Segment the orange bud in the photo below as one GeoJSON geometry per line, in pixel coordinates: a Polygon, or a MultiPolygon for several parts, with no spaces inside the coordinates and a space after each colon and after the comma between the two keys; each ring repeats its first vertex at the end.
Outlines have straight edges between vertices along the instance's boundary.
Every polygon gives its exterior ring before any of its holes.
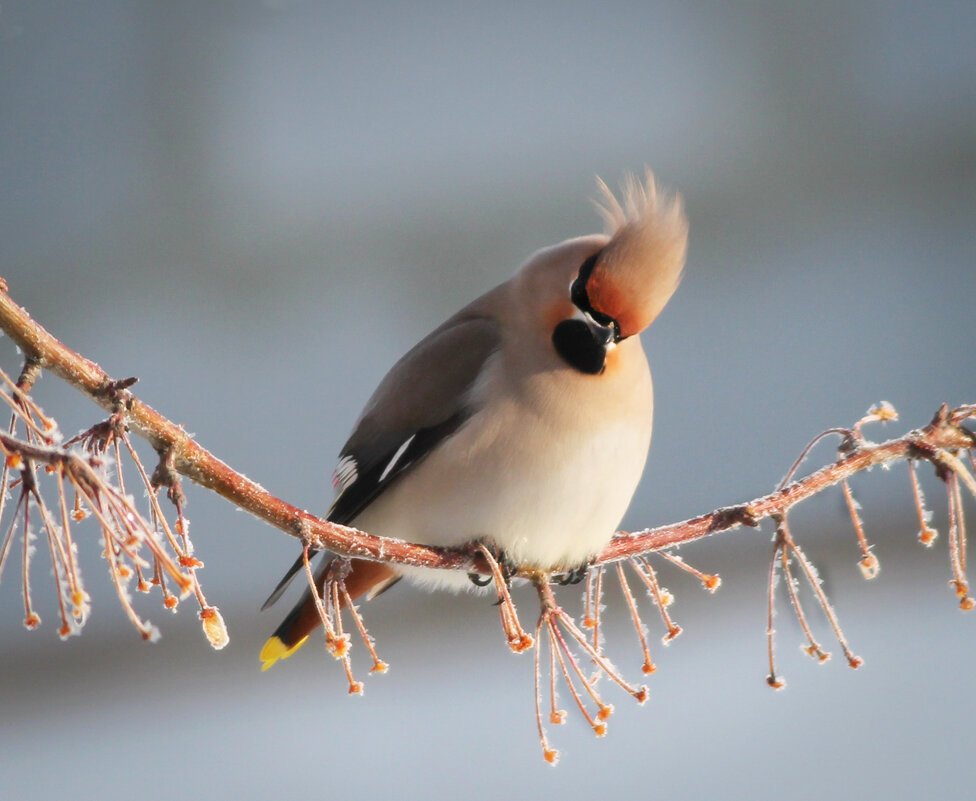
{"type": "Polygon", "coordinates": [[[340,636],[327,635],[326,647],[334,658],[339,659],[344,658],[348,653],[350,647],[349,634],[344,634],[340,636]]]}
{"type": "Polygon", "coordinates": [[[930,527],[926,526],[919,533],[918,537],[920,542],[927,547],[931,547],[938,535],[936,530],[930,527]]]}

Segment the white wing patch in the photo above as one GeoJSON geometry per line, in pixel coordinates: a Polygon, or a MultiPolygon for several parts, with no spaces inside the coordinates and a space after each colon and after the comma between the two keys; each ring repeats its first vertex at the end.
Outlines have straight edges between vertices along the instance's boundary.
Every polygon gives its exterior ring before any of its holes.
{"type": "Polygon", "coordinates": [[[379,479],[379,482],[383,482],[389,474],[396,466],[405,451],[414,439],[416,435],[411,435],[397,450],[389,462],[384,469],[379,479]]]}
{"type": "Polygon", "coordinates": [[[334,488],[340,495],[358,479],[358,466],[355,458],[349,454],[340,459],[333,473],[332,479],[334,488]]]}

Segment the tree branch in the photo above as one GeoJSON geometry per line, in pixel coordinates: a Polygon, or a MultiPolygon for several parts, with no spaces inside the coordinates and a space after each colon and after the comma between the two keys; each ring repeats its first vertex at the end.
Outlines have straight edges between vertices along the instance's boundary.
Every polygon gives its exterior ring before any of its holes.
{"type": "MultiPolygon", "coordinates": [[[[195,441],[184,429],[141,401],[126,389],[124,396],[125,422],[133,432],[147,440],[160,455],[166,458],[175,470],[201,486],[211,490],[260,519],[318,549],[327,549],[343,555],[426,567],[475,571],[484,569],[483,562],[467,552],[428,547],[376,536],[327,521],[283,501],[229,466],[195,441]]],[[[27,360],[56,375],[108,411],[114,411],[118,402],[116,391],[119,383],[108,376],[99,366],[67,347],[38,323],[8,295],[5,281],[0,287],[0,327],[23,351],[27,360]]]]}
{"type": "MultiPolygon", "coordinates": [[[[197,443],[185,430],[123,388],[125,422],[135,433],[147,440],[172,468],[191,480],[313,548],[347,556],[414,566],[491,573],[482,555],[472,551],[426,546],[376,536],[320,518],[285,502],[235,470],[197,443]]],[[[952,452],[976,446],[976,436],[961,424],[976,415],[976,406],[964,406],[952,412],[944,405],[928,425],[881,444],[868,443],[860,433],[860,423],[850,431],[837,430],[847,435],[841,458],[804,478],[745,504],[724,508],[680,522],[632,533],[620,532],[592,564],[608,563],[683,544],[744,525],[755,526],[763,519],[781,516],[796,504],[868,468],[905,459],[924,459],[954,471],[959,461],[950,459],[952,452]]],[[[108,376],[99,366],[64,345],[11,299],[4,281],[0,288],[0,328],[22,349],[29,364],[53,373],[109,411],[117,409],[119,383],[108,376]]],[[[49,464],[61,458],[55,449],[47,456],[49,464]]]]}
{"type": "MultiPolygon", "coordinates": [[[[345,582],[351,564],[343,558],[330,562],[323,584],[317,584],[309,561],[310,549],[389,563],[480,573],[492,578],[508,647],[519,653],[535,646],[535,719],[545,760],[554,763],[559,755],[548,743],[542,711],[544,697],[549,698],[549,723],[561,725],[567,714],[556,706],[557,685],[563,685],[597,736],[604,736],[612,710],[586,672],[589,665],[643,704],[648,688],[627,682],[604,653],[600,622],[605,574],[617,578],[638,638],[644,676],[657,671],[627,571],[644,586],[666,629],[665,644],[682,633],[667,611],[672,598],[659,581],[648,555],[658,550],[668,562],[693,574],[713,593],[720,577],[700,572],[664,549],[772,518],[777,528],[768,576],[768,684],[777,690],[785,685],[774,664],[773,617],[778,576],[783,575],[791,605],[807,641],[806,652],[820,663],[830,658],[814,634],[797,587],[803,578],[851,668],[863,664],[850,648],[814,567],[790,532],[788,513],[801,501],[840,483],[862,553],[858,564],[865,578],[875,577],[881,567],[866,538],[847,479],[864,469],[907,460],[923,545],[931,545],[937,535],[929,523],[913,463],[927,460],[946,485],[949,514],[948,546],[953,587],[961,610],[976,609],[966,574],[966,536],[962,490],[976,496],[975,435],[963,424],[976,416],[976,405],[940,408],[928,425],[878,445],[865,440],[861,429],[868,423],[898,419],[893,407],[883,402],[849,429],[831,429],[813,439],[774,492],[744,504],[724,508],[684,521],[634,533],[619,532],[585,570],[574,570],[558,578],[561,583],[588,580],[581,626],[557,605],[550,572],[523,564],[517,574],[536,585],[541,610],[533,637],[522,628],[508,586],[509,574],[482,543],[456,549],[425,546],[376,536],[324,520],[279,499],[207,451],[183,429],[131,394],[134,377],[115,381],[98,366],[65,346],[11,299],[0,278],[0,327],[23,351],[26,363],[16,383],[0,369],[0,398],[14,411],[9,429],[0,433],[0,521],[9,496],[14,498],[11,522],[0,533],[0,574],[17,541],[22,546],[21,582],[26,626],[31,630],[42,623],[31,599],[32,540],[46,538],[56,587],[63,638],[79,633],[88,615],[89,603],[75,555],[72,525],[92,513],[102,533],[103,555],[122,608],[145,640],[154,640],[159,633],[131,604],[129,586],[143,593],[159,587],[165,608],[174,610],[182,598],[195,595],[204,632],[215,649],[227,644],[228,636],[218,608],[207,603],[195,571],[203,564],[193,556],[179,473],[302,542],[305,572],[325,631],[327,651],[342,663],[352,693],[361,693],[364,685],[354,678],[343,613],[349,616],[373,661],[372,673],[386,671],[345,582]],[[55,421],[45,416],[29,394],[41,369],[54,373],[108,411],[110,416],[62,446],[55,421]],[[812,447],[829,434],[841,437],[837,460],[801,479],[792,478],[812,447]],[[149,500],[149,512],[143,516],[127,493],[122,468],[123,455],[134,463],[149,500]],[[130,440],[130,431],[149,441],[160,457],[155,470],[147,472],[130,440]],[[39,489],[38,468],[42,465],[56,482],[57,505],[48,505],[39,489]],[[175,522],[169,523],[158,496],[162,487],[175,508],[175,522]],[[540,650],[548,645],[548,671],[540,660],[540,650]],[[114,479],[105,468],[114,459],[114,479]],[[81,443],[89,454],[69,446],[81,443]],[[66,499],[74,490],[74,508],[66,499]]],[[[280,656],[268,656],[266,667],[280,656]]]]}

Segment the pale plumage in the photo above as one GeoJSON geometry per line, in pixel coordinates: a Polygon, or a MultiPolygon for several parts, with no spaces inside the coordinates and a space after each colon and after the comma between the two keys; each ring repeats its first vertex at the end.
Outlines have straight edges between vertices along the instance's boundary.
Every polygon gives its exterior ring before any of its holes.
{"type": "MultiPolygon", "coordinates": [[[[684,261],[688,228],[679,201],[659,196],[649,171],[643,184],[631,178],[625,183],[622,204],[601,183],[607,234],[576,238],[537,252],[511,279],[473,302],[421,341],[390,370],[368,403],[340,457],[339,494],[328,517],[378,535],[447,547],[484,539],[515,563],[547,570],[570,570],[584,563],[608,543],[627,508],[641,474],[651,438],[652,392],[650,372],[637,334],[653,321],[677,287],[684,261]]],[[[262,654],[266,667],[295,649],[315,624],[309,592],[275,633],[262,654]]],[[[364,575],[360,592],[379,591],[403,575],[442,586],[469,586],[466,576],[457,572],[405,569],[356,563],[364,575]]],[[[287,582],[288,575],[269,600],[275,600],[287,582]]]]}

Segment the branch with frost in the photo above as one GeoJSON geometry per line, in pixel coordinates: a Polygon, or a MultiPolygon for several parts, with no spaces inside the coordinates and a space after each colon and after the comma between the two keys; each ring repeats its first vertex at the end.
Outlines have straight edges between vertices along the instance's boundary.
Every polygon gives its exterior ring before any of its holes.
{"type": "Polygon", "coordinates": [[[822,662],[830,656],[813,634],[798,589],[801,577],[822,610],[850,666],[858,666],[812,565],[794,539],[789,526],[789,512],[801,501],[840,484],[861,550],[860,567],[866,579],[876,574],[880,564],[866,538],[849,484],[850,476],[876,465],[907,461],[919,518],[921,543],[929,546],[935,540],[913,465],[928,461],[946,487],[949,512],[949,544],[952,584],[963,610],[974,608],[967,578],[963,488],[976,497],[975,435],[964,424],[976,417],[976,405],[941,407],[929,424],[878,445],[867,440],[861,430],[866,424],[897,419],[894,410],[883,402],[849,429],[831,429],[812,441],[773,493],[674,524],[618,535],[590,564],[580,625],[558,605],[551,584],[581,577],[557,576],[524,567],[515,573],[536,586],[542,608],[533,637],[522,627],[508,588],[510,577],[486,546],[450,550],[383,538],[324,520],[279,499],[204,449],[185,430],[137,398],[131,390],[136,379],[114,380],[98,366],[65,346],[11,299],[5,284],[0,284],[0,327],[22,351],[25,366],[16,382],[1,372],[3,398],[13,410],[7,434],[0,433],[0,450],[5,458],[0,483],[0,574],[19,542],[26,626],[33,629],[41,622],[30,596],[30,568],[38,535],[47,542],[57,588],[63,638],[79,632],[89,611],[77,561],[72,526],[91,514],[100,529],[110,576],[126,613],[145,639],[154,639],[157,631],[134,610],[128,586],[146,593],[158,587],[165,608],[175,609],[181,598],[196,596],[205,633],[216,648],[228,641],[218,610],[207,603],[196,574],[202,564],[193,557],[180,475],[212,491],[303,543],[308,577],[322,618],[328,650],[344,664],[351,692],[362,692],[362,684],[354,679],[349,655],[350,641],[340,613],[344,608],[373,658],[373,672],[386,670],[343,583],[351,558],[482,574],[494,578],[503,629],[512,651],[521,652],[536,646],[536,716],[544,755],[551,763],[558,757],[546,738],[544,719],[556,725],[567,717],[557,702],[557,683],[567,688],[574,704],[600,737],[613,707],[602,699],[588,670],[605,675],[641,703],[647,696],[646,687],[628,683],[606,657],[599,622],[606,575],[619,583],[641,647],[643,674],[656,671],[631,580],[646,591],[662,619],[667,643],[681,632],[668,613],[671,597],[658,581],[652,558],[694,574],[710,592],[719,587],[719,577],[698,571],[667,549],[770,518],[777,526],[769,571],[769,685],[784,686],[775,669],[772,626],[775,588],[781,574],[811,656],[822,662]],[[33,384],[43,369],[61,378],[106,410],[110,417],[63,444],[56,425],[31,399],[33,384]],[[840,437],[837,460],[800,479],[793,477],[812,446],[828,434],[840,437]],[[337,554],[321,595],[313,582],[308,557],[311,550],[327,550],[337,554]],[[144,514],[125,489],[124,463],[135,466],[138,483],[147,490],[149,507],[144,514]],[[142,465],[129,433],[147,440],[160,458],[151,473],[142,465]],[[39,468],[55,482],[56,505],[44,502],[39,468]],[[9,524],[2,521],[6,507],[14,507],[9,524]],[[165,509],[158,496],[163,489],[169,502],[165,509]],[[543,639],[547,644],[547,665],[542,663],[543,639]]]}

